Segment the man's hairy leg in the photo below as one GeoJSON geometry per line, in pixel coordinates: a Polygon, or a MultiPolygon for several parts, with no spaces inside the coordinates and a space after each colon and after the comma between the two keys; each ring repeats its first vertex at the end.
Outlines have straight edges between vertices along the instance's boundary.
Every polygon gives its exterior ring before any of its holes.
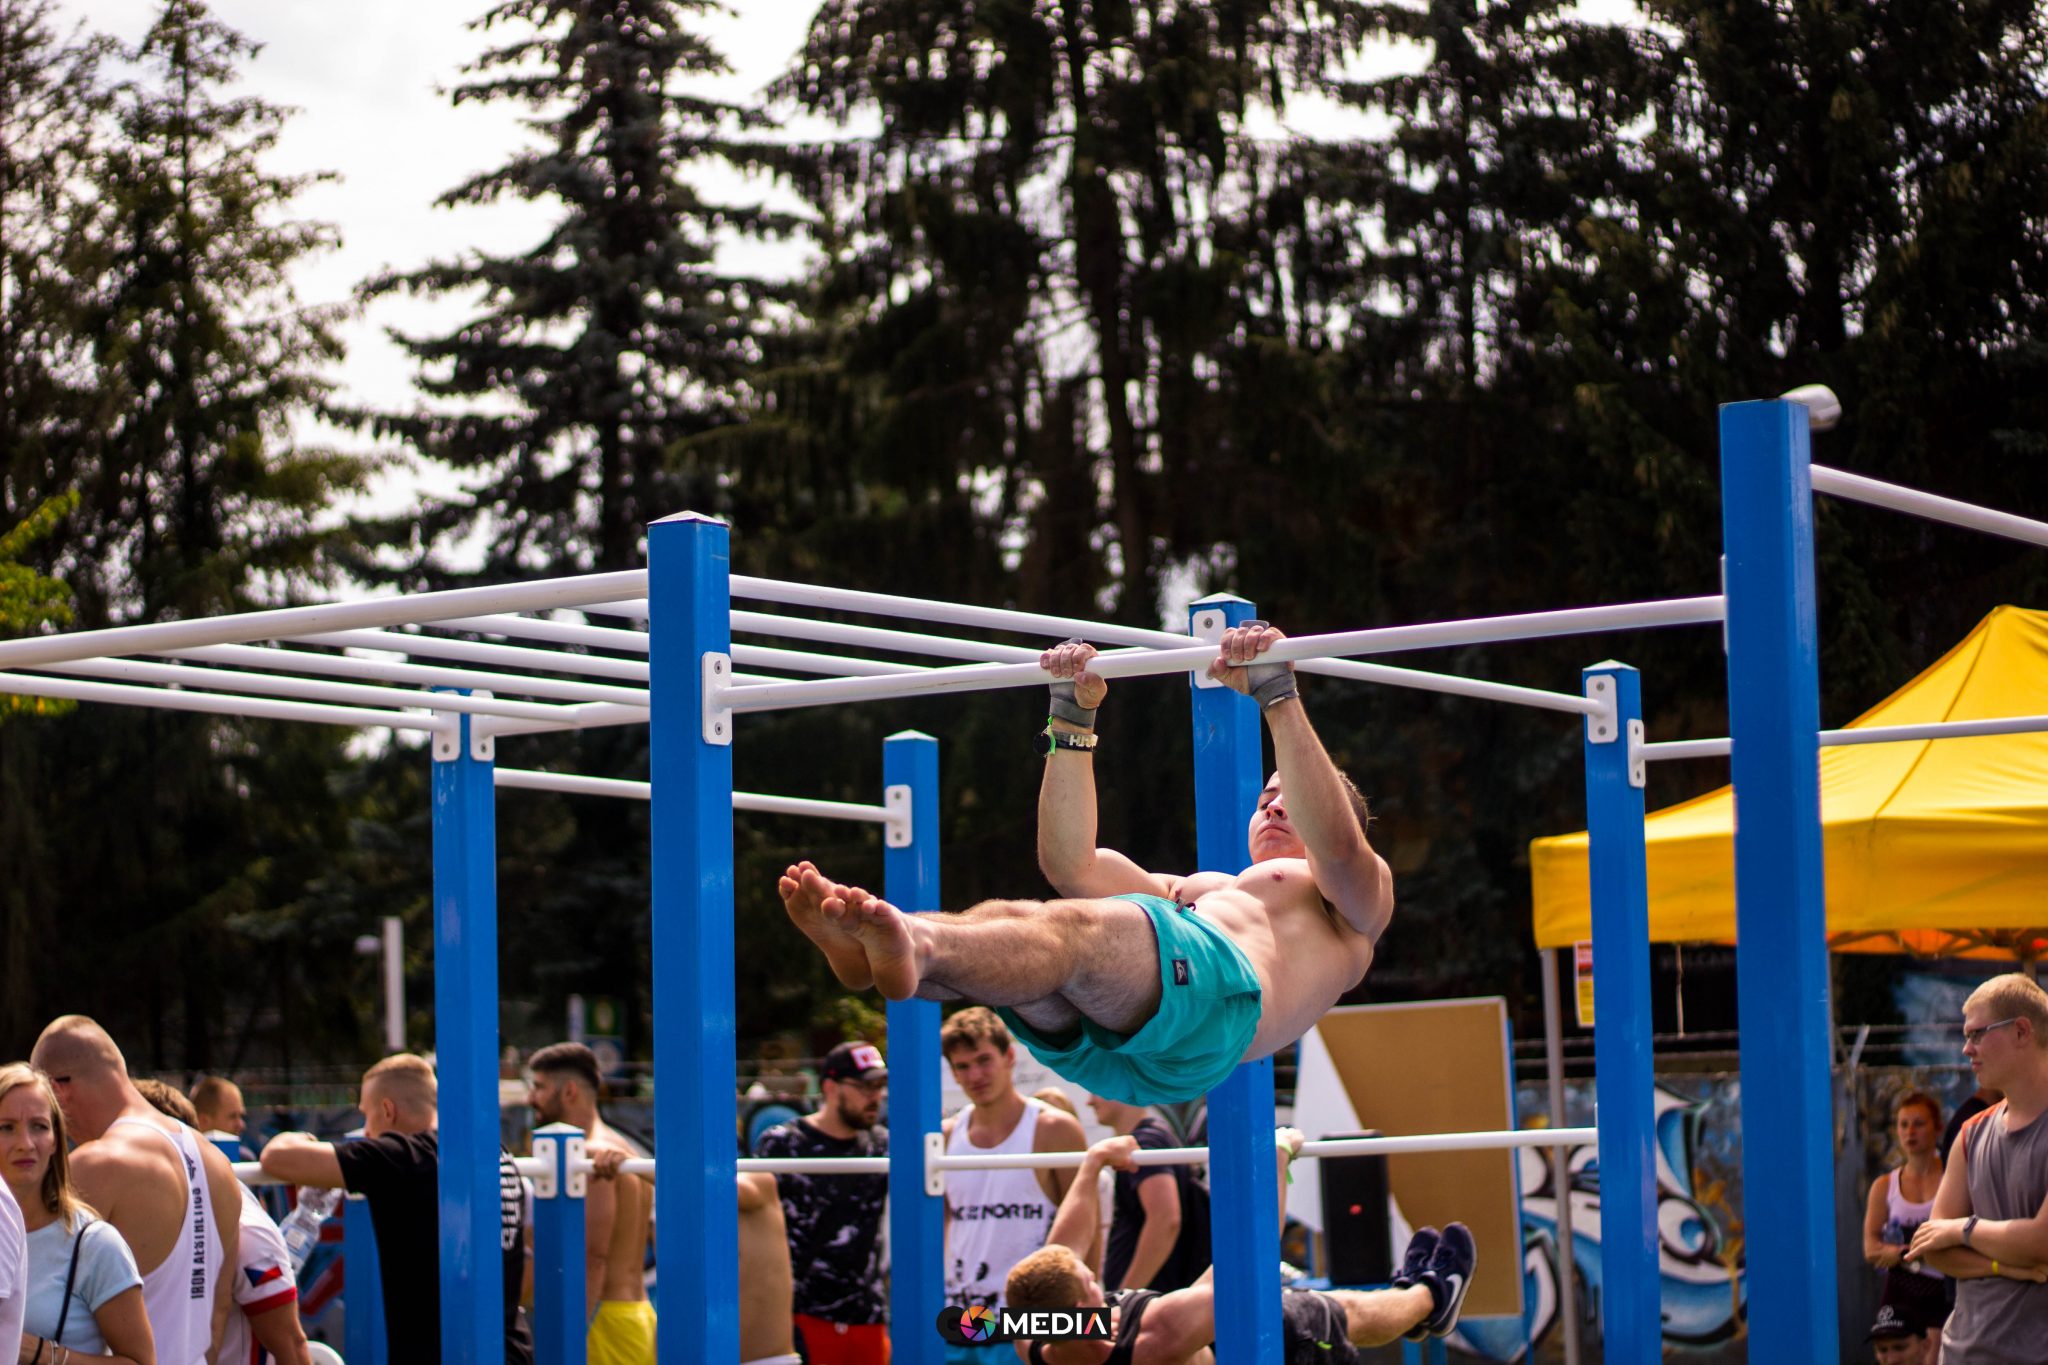
{"type": "Polygon", "coordinates": [[[901,999],[941,989],[982,1004],[1016,1007],[1036,1028],[1041,1018],[1057,1029],[1079,1022],[1059,1009],[1058,1000],[1107,1029],[1132,1033],[1153,1016],[1160,994],[1156,944],[1146,912],[1126,901],[990,902],[961,915],[907,915],[857,887],[836,887],[823,899],[823,915],[858,938],[883,995],[901,999]]]}
{"type": "Polygon", "coordinates": [[[1354,1346],[1370,1347],[1391,1343],[1427,1319],[1434,1310],[1434,1301],[1429,1288],[1416,1283],[1405,1288],[1368,1291],[1344,1290],[1327,1291],[1341,1303],[1345,1311],[1349,1339],[1354,1346]]]}

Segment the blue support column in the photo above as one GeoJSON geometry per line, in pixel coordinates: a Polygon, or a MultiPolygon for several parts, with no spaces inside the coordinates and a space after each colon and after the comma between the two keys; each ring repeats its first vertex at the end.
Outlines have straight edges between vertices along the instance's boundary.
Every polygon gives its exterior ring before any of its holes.
{"type": "Polygon", "coordinates": [[[539,1127],[533,1134],[533,1155],[548,1165],[548,1173],[535,1182],[532,1317],[536,1365],[585,1365],[587,1354],[586,1267],[586,1211],[587,1173],[571,1172],[571,1165],[584,1157],[584,1130],[559,1122],[539,1127]]]}
{"type": "Polygon", "coordinates": [[[659,1365],[692,1365],[739,1359],[737,1176],[731,717],[711,740],[703,706],[708,654],[727,657],[716,678],[730,679],[729,531],[721,521],[686,512],[653,523],[649,532],[651,708],[652,951],[656,1143],[660,1172],[656,1196],[661,1249],[660,1314],[669,1329],[658,1333],[659,1365]]]}
{"type": "Polygon", "coordinates": [[[1802,404],[1773,401],[1726,405],[1721,412],[1722,486],[1732,769],[1737,818],[1735,842],[1744,1194],[1750,1337],[1784,1360],[1836,1360],[1839,1353],[1833,1163],[1835,1143],[1830,1084],[1831,1039],[1818,757],[1819,703],[1808,412],[1802,404]]]}
{"type": "Polygon", "coordinates": [[[493,769],[488,740],[473,742],[470,715],[460,716],[458,736],[436,735],[432,771],[435,937],[435,1042],[439,1100],[440,1340],[444,1365],[499,1365],[504,1356],[504,1310],[500,1236],[497,937],[493,769]]]}
{"type": "MultiPolygon", "coordinates": [[[[1240,1066],[1208,1099],[1208,1140],[1210,1148],[1212,1257],[1215,1267],[1216,1357],[1243,1365],[1276,1365],[1282,1358],[1280,1326],[1278,1192],[1273,1140],[1274,1114],[1273,1066],[1270,1058],[1240,1066]]],[[[1264,783],[1261,723],[1256,704],[1227,687],[1200,687],[1201,675],[1191,675],[1198,856],[1201,869],[1239,871],[1247,865],[1247,825],[1264,783]]],[[[1222,629],[1255,618],[1254,606],[1239,597],[1220,595],[1202,599],[1190,608],[1190,634],[1216,640],[1222,629]]]]}
{"type": "Polygon", "coordinates": [[[343,1202],[342,1213],[344,1234],[343,1249],[344,1341],[345,1359],[353,1365],[388,1365],[388,1338],[385,1322],[380,1263],[368,1203],[362,1196],[350,1195],[343,1202]]]}
{"type": "Polygon", "coordinates": [[[1595,1060],[1601,1206],[1601,1304],[1604,1359],[1616,1361],[1657,1361],[1662,1354],[1647,887],[1642,764],[1632,756],[1642,734],[1639,673],[1626,665],[1606,661],[1584,671],[1585,694],[1608,705],[1607,714],[1586,719],[1584,748],[1589,839],[1589,869],[1595,978],[1595,1060]]]}
{"type": "MultiPolygon", "coordinates": [[[[890,1160],[891,1348],[894,1365],[942,1365],[945,1344],[933,1327],[943,1302],[944,1199],[924,1192],[924,1134],[939,1132],[941,1113],[940,1007],[936,1001],[888,1002],[890,1160]]],[[[907,800],[911,820],[908,844],[885,841],[885,897],[905,911],[937,911],[940,906],[938,743],[932,736],[909,730],[887,737],[884,748],[885,804],[907,800]]]]}

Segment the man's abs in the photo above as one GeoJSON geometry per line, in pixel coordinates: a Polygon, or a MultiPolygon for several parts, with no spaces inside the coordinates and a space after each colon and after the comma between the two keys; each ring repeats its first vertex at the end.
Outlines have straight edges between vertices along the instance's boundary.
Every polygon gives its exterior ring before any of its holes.
{"type": "Polygon", "coordinates": [[[1361,979],[1373,956],[1370,941],[1341,921],[1323,898],[1302,859],[1272,859],[1256,865],[1212,890],[1201,886],[1208,878],[1190,879],[1190,890],[1201,891],[1194,910],[1227,934],[1252,963],[1263,988],[1261,1022],[1248,1056],[1264,1056],[1298,1039],[1345,992],[1361,979]]]}

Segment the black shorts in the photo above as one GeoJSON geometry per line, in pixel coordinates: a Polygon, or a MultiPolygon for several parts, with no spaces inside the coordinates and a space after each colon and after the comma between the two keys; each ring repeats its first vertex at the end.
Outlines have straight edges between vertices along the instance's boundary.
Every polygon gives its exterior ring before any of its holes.
{"type": "Polygon", "coordinates": [[[1307,1289],[1284,1289],[1282,1293],[1282,1332],[1284,1365],[1357,1365],[1357,1352],[1349,1341],[1347,1315],[1340,1301],[1331,1295],[1307,1289]]]}

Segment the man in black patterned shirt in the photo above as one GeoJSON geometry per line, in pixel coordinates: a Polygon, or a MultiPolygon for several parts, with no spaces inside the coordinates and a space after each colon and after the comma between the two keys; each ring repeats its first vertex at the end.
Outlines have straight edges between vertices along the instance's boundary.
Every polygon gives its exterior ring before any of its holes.
{"type": "MultiPolygon", "coordinates": [[[[877,1243],[887,1197],[886,1175],[784,1175],[777,1180],[789,1237],[796,1323],[810,1365],[884,1365],[889,1356],[882,1279],[877,1262],[877,1243]]],[[[871,1044],[851,1041],[832,1048],[821,1068],[822,1098],[817,1112],[767,1131],[756,1146],[762,1157],[834,1157],[887,1155],[889,1134],[878,1122],[888,1076],[881,1052],[871,1044]]]]}

